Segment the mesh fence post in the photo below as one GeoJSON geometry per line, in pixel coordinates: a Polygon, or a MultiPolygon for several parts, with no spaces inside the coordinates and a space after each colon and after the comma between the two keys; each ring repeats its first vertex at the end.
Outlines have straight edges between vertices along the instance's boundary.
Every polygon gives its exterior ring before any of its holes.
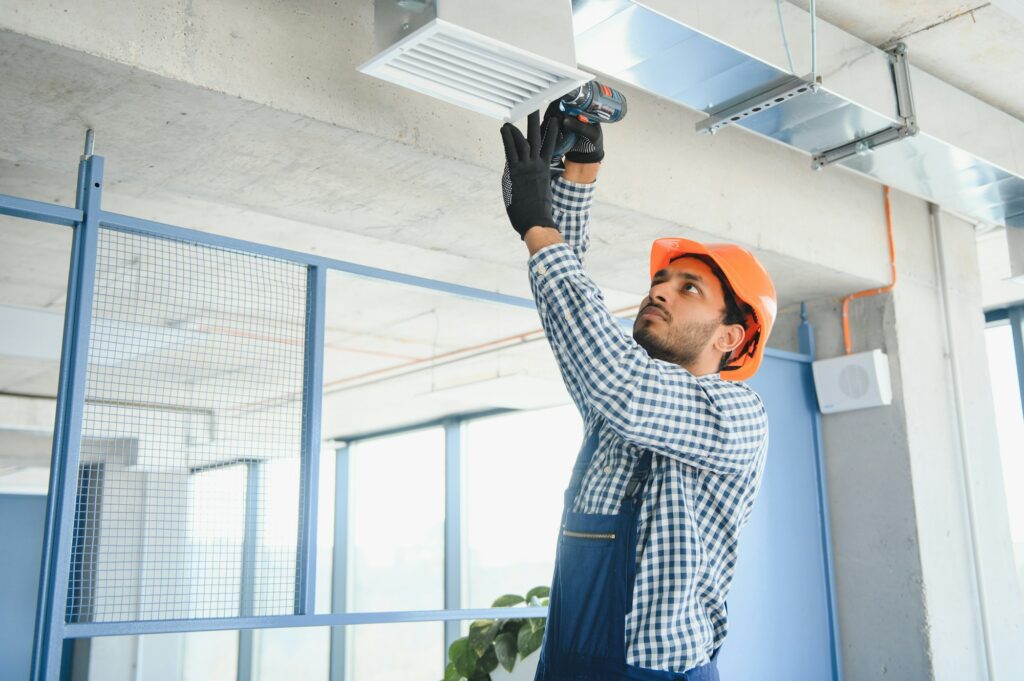
{"type": "Polygon", "coordinates": [[[103,157],[89,156],[80,163],[76,208],[83,210],[83,220],[74,227],[65,315],[50,477],[31,674],[32,681],[45,681],[58,678],[61,667],[70,565],[71,537],[77,487],[88,351],[93,298],[104,163],[103,157]]]}

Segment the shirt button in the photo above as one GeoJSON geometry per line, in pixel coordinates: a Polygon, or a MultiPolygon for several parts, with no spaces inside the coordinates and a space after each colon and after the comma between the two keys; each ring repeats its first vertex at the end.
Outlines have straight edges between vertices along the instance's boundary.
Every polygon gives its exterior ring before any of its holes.
{"type": "Polygon", "coordinates": [[[613,471],[613,467],[611,466],[607,466],[604,468],[604,472],[607,474],[611,474],[613,471]]]}
{"type": "Polygon", "coordinates": [[[538,275],[542,276],[546,275],[547,271],[547,269],[545,265],[541,264],[537,266],[536,270],[538,274],[538,275]]]}

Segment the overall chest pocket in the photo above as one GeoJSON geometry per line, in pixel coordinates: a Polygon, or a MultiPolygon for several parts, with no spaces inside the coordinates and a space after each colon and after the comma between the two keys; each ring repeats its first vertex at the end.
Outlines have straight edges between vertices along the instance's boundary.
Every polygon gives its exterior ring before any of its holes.
{"type": "Polygon", "coordinates": [[[627,575],[624,562],[626,539],[622,532],[622,518],[617,515],[583,514],[569,513],[566,518],[559,540],[558,552],[557,589],[561,601],[558,609],[556,625],[562,651],[572,655],[581,655],[599,658],[610,658],[621,652],[624,642],[624,616],[623,605],[627,575]]]}

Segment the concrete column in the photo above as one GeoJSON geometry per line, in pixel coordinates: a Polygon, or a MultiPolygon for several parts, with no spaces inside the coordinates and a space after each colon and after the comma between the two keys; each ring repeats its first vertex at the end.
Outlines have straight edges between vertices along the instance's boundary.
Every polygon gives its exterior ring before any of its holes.
{"type": "MultiPolygon", "coordinates": [[[[1024,633],[1024,611],[1015,574],[984,342],[980,281],[973,226],[946,214],[940,214],[953,341],[947,340],[933,228],[925,202],[894,192],[893,201],[898,282],[893,293],[851,302],[850,322],[854,353],[880,347],[890,356],[894,398],[891,406],[823,416],[823,429],[845,681],[873,679],[989,679],[986,658],[990,654],[994,681],[1015,679],[1024,665],[1024,650],[1014,644],[1024,633]],[[957,361],[967,467],[963,465],[949,347],[957,361]],[[989,641],[986,645],[976,567],[980,572],[989,641]],[[976,534],[973,539],[966,490],[970,490],[976,534]]],[[[818,358],[842,355],[841,300],[829,299],[809,303],[809,317],[816,330],[818,358]]],[[[784,309],[771,345],[795,350],[798,309],[784,309]]],[[[885,230],[880,191],[877,222],[863,225],[865,231],[885,230]]]]}

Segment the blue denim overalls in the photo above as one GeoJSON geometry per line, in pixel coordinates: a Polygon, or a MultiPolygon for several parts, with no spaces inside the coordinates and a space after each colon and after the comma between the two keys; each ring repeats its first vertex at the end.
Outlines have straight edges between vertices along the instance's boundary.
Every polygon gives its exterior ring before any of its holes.
{"type": "Polygon", "coordinates": [[[549,613],[535,681],[718,681],[717,649],[708,664],[684,672],[669,672],[626,665],[625,618],[631,607],[636,564],[636,534],[643,493],[650,471],[652,454],[648,451],[642,456],[627,486],[620,512],[614,515],[576,513],[571,510],[588,466],[597,448],[597,428],[587,439],[578,456],[564,500],[564,509],[549,603],[549,613]]]}

